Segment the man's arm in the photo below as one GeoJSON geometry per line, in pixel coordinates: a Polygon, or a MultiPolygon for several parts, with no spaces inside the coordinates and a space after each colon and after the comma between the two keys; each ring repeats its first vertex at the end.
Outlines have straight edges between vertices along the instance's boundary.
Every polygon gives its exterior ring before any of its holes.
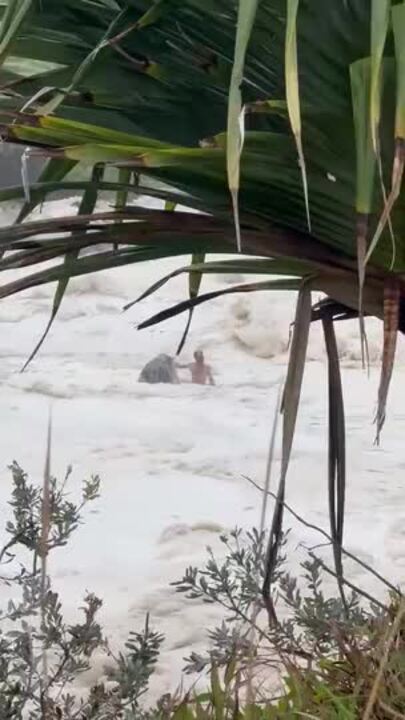
{"type": "Polygon", "coordinates": [[[208,366],[208,378],[210,385],[214,386],[215,384],[215,382],[212,371],[210,366],[208,366]]]}

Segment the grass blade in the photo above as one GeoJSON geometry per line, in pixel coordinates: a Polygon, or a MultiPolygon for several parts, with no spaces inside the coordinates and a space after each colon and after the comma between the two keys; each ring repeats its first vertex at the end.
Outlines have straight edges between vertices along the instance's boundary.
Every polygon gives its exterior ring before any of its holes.
{"type": "Polygon", "coordinates": [[[281,471],[279,484],[268,544],[265,575],[262,589],[263,597],[267,607],[270,621],[275,621],[275,614],[271,597],[271,585],[273,572],[276,566],[279,548],[282,540],[282,535],[286,480],[294,436],[304,371],[311,320],[311,292],[308,282],[301,282],[297,305],[286,381],[284,391],[281,410],[283,414],[283,430],[281,471]]]}
{"type": "Polygon", "coordinates": [[[288,112],[291,126],[295,139],[298,154],[298,158],[301,171],[308,228],[311,233],[311,220],[310,216],[308,184],[302,141],[301,113],[300,108],[297,43],[297,19],[299,4],[299,0],[287,0],[287,19],[285,53],[285,73],[286,93],[288,112]]]}
{"type": "Polygon", "coordinates": [[[384,291],[384,336],[383,353],[380,384],[378,394],[378,405],[376,421],[377,426],[376,441],[379,445],[381,432],[385,422],[386,414],[386,407],[389,388],[394,367],[398,333],[401,293],[399,283],[395,281],[391,281],[386,284],[384,291]]]}
{"type": "MultiPolygon", "coordinates": [[[[402,621],[405,614],[405,601],[403,598],[400,603],[396,614],[392,622],[391,626],[388,626],[384,639],[379,667],[373,683],[364,713],[361,720],[371,720],[374,708],[378,700],[378,695],[383,679],[385,673],[388,669],[391,649],[402,635],[401,628],[402,621]]],[[[396,717],[400,719],[400,713],[390,710],[389,715],[394,716],[394,712],[396,717]]]]}
{"type": "Polygon", "coordinates": [[[214,720],[224,720],[225,712],[225,695],[221,685],[218,669],[214,662],[211,669],[211,695],[214,714],[214,720]]]}
{"type": "Polygon", "coordinates": [[[347,604],[344,591],[342,553],[345,505],[346,477],[345,421],[344,406],[339,358],[333,320],[325,316],[322,321],[328,362],[329,428],[328,473],[328,488],[330,527],[332,540],[336,574],[341,598],[345,609],[347,604]]]}
{"type": "Polygon", "coordinates": [[[242,110],[242,99],[241,88],[244,77],[244,68],[247,49],[257,9],[258,0],[239,0],[235,47],[228,104],[227,139],[227,166],[228,184],[232,201],[235,227],[238,251],[241,251],[242,244],[240,228],[238,199],[240,182],[240,159],[243,147],[243,138],[244,114],[242,110]]]}

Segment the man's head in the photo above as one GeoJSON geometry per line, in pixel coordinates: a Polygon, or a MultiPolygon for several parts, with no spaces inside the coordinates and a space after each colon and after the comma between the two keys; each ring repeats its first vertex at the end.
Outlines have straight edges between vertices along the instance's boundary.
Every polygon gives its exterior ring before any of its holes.
{"type": "Polygon", "coordinates": [[[204,363],[204,356],[202,351],[195,351],[194,354],[194,358],[197,363],[204,363]]]}

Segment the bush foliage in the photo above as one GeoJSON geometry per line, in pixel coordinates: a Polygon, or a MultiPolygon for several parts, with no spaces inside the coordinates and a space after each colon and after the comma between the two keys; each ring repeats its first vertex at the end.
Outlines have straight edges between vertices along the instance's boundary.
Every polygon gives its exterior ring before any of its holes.
{"type": "Polygon", "coordinates": [[[254,529],[247,532],[237,529],[221,537],[224,552],[219,560],[210,548],[204,568],[189,567],[173,587],[192,601],[218,604],[224,612],[222,625],[209,631],[207,653],[191,652],[185,662],[185,672],[201,679],[205,690],[162,696],[152,708],[145,699],[151,677],[156,668],[164,636],[152,629],[148,615],[142,630],[131,632],[122,652],[113,653],[97,619],[102,601],[91,593],[85,596],[77,623],[71,624],[64,619],[61,597],[53,589],[47,569],[48,556],[66,544],[82,522],[83,510],[99,496],[100,482],[98,476],[84,482],[79,499],[73,503],[67,489],[70,469],[61,483],[52,477],[42,490],[32,484],[17,462],[11,468],[13,486],[10,504],[11,516],[6,525],[7,540],[0,554],[1,580],[11,598],[0,612],[0,719],[59,720],[253,720],[293,719],[298,717],[349,720],[359,718],[384,720],[405,717],[405,605],[399,591],[391,591],[386,605],[352,589],[349,595],[328,597],[323,588],[323,563],[313,554],[303,562],[301,578],[291,577],[281,552],[271,580],[275,612],[271,612],[261,590],[266,569],[265,536],[254,529]],[[86,691],[75,691],[75,681],[91,666],[94,651],[105,653],[106,675],[86,691]]]}

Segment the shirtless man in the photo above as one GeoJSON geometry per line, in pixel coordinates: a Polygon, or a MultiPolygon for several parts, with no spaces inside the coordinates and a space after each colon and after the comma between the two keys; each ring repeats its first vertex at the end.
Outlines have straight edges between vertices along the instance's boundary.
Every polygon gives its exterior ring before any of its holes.
{"type": "Polygon", "coordinates": [[[196,351],[194,354],[194,362],[184,365],[175,363],[178,368],[185,368],[189,369],[191,373],[192,383],[205,385],[208,381],[210,385],[215,385],[215,384],[211,368],[204,360],[204,356],[202,351],[196,351]]]}

